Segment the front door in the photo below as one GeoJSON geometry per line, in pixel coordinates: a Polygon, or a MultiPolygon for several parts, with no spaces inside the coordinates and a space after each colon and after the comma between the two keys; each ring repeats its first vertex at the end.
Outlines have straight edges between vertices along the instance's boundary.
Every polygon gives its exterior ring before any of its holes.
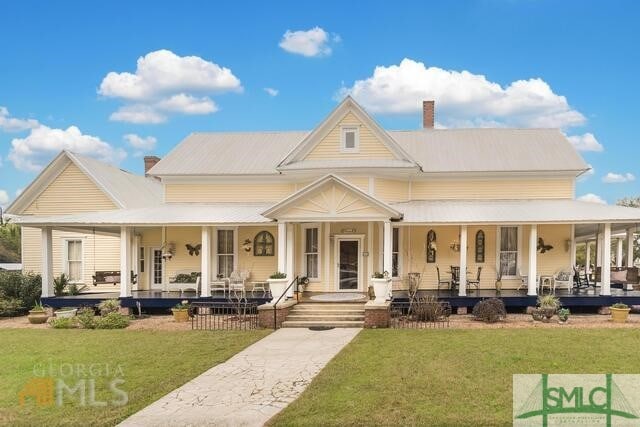
{"type": "Polygon", "coordinates": [[[339,238],[337,242],[338,266],[338,290],[351,290],[356,291],[360,289],[359,283],[360,275],[360,239],[339,238]]]}

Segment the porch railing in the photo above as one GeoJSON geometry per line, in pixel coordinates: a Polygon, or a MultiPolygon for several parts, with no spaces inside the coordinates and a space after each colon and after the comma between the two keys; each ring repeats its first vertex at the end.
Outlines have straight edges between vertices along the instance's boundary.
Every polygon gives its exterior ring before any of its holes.
{"type": "Polygon", "coordinates": [[[450,303],[442,301],[425,301],[415,300],[413,301],[392,301],[390,309],[390,327],[398,329],[420,329],[444,327],[449,327],[449,320],[452,310],[450,303]]]}
{"type": "Polygon", "coordinates": [[[274,330],[278,330],[277,317],[277,305],[281,300],[284,295],[285,297],[287,293],[291,288],[291,287],[295,285],[295,292],[298,293],[299,291],[299,276],[296,276],[274,303],[273,306],[273,320],[274,330]]]}
{"type": "Polygon", "coordinates": [[[224,302],[192,302],[190,308],[190,313],[192,324],[192,329],[197,330],[249,330],[258,329],[259,325],[258,318],[258,302],[251,302],[244,299],[240,299],[236,301],[224,302]]]}

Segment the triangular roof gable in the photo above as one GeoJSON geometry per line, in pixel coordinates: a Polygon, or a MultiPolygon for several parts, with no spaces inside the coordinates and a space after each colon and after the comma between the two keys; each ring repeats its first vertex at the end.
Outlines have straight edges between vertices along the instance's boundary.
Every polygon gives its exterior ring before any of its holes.
{"type": "Polygon", "coordinates": [[[97,180],[85,166],[82,162],[78,161],[72,153],[64,150],[50,162],[19,196],[14,200],[10,206],[6,209],[6,213],[16,215],[20,214],[32,204],[67,167],[71,163],[78,167],[118,208],[123,208],[124,204],[110,193],[101,182],[97,180]]]}
{"type": "Polygon", "coordinates": [[[404,149],[350,96],[347,96],[319,125],[285,156],[285,158],[279,163],[278,167],[288,165],[304,159],[339,123],[347,114],[351,113],[376,136],[377,139],[399,160],[403,160],[415,165],[416,163],[404,149]]]}
{"type": "Polygon", "coordinates": [[[362,218],[376,217],[398,219],[402,218],[402,213],[376,198],[364,192],[355,186],[335,175],[329,174],[317,180],[279,202],[262,213],[265,217],[274,219],[283,218],[289,219],[295,217],[309,220],[313,219],[340,218],[356,220],[362,218]]]}

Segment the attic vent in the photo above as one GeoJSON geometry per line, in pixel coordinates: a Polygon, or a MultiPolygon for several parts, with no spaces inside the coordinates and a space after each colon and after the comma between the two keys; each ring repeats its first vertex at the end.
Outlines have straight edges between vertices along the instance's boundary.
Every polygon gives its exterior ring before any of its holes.
{"type": "Polygon", "coordinates": [[[341,128],[341,148],[343,152],[358,152],[359,148],[359,131],[357,126],[346,126],[341,128]]]}

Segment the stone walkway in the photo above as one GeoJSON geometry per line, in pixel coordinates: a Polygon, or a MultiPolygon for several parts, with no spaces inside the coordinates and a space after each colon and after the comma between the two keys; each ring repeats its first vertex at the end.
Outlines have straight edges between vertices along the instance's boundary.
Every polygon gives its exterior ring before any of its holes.
{"type": "MultiPolygon", "coordinates": [[[[357,335],[360,329],[336,329],[321,331],[312,331],[307,329],[285,328],[275,332],[237,354],[227,361],[212,368],[122,422],[122,426],[261,426],[290,403],[295,400],[323,367],[346,345],[357,335]]],[[[178,365],[170,369],[180,369],[178,365]]]]}

